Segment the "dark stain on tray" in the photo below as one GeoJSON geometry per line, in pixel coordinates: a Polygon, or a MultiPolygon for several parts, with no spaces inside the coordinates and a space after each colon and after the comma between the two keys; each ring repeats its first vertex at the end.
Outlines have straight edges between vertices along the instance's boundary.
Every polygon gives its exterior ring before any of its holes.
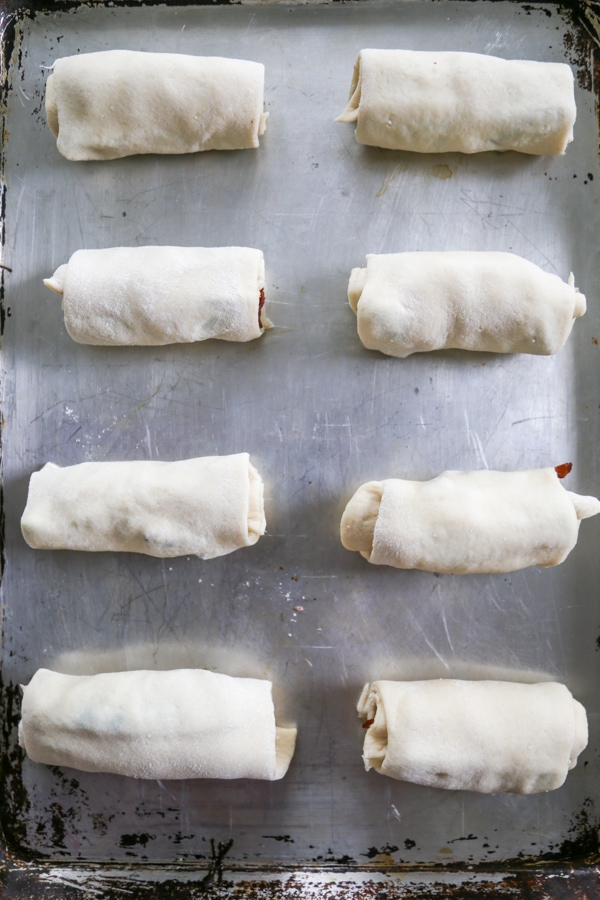
{"type": "Polygon", "coordinates": [[[26,828],[23,820],[30,811],[30,802],[22,778],[22,765],[24,754],[16,739],[18,725],[20,718],[21,694],[20,685],[5,685],[0,672],[0,708],[3,712],[0,722],[0,831],[2,842],[25,859],[31,858],[31,854],[26,845],[26,828]]]}
{"type": "Polygon", "coordinates": [[[591,91],[593,86],[592,77],[592,70],[589,64],[593,47],[593,44],[590,36],[581,30],[574,30],[566,33],[563,40],[567,57],[572,65],[576,67],[577,82],[582,89],[587,91],[591,91]]]}
{"type": "Polygon", "coordinates": [[[294,841],[289,834],[284,835],[262,835],[263,838],[270,839],[280,842],[290,843],[294,843],[294,841]]]}
{"type": "MultiPolygon", "coordinates": [[[[542,854],[539,859],[548,860],[573,860],[584,864],[597,865],[600,861],[600,820],[594,814],[594,804],[590,797],[584,801],[581,811],[575,817],[568,830],[568,836],[560,845],[558,851],[542,854]]],[[[600,897],[600,884],[598,897],[600,897]]]]}
{"type": "Polygon", "coordinates": [[[530,15],[532,11],[539,11],[544,13],[548,17],[552,16],[553,11],[547,7],[535,5],[524,4],[520,7],[529,15],[530,15]]]}
{"type": "Polygon", "coordinates": [[[139,834],[123,834],[121,837],[119,846],[123,848],[128,847],[132,847],[138,845],[145,847],[150,840],[155,840],[156,836],[146,833],[141,833],[139,834]]]}
{"type": "Polygon", "coordinates": [[[369,858],[367,859],[373,859],[377,857],[386,856],[390,856],[394,853],[398,851],[398,846],[392,845],[386,845],[380,850],[375,847],[369,848],[367,852],[359,855],[369,858]]]}
{"type": "MultiPolygon", "coordinates": [[[[180,832],[177,832],[171,836],[171,840],[173,844],[180,844],[184,841],[190,840],[194,840],[196,836],[195,834],[189,834],[185,835],[180,832]]],[[[204,856],[200,854],[200,858],[204,858],[204,856]]]]}

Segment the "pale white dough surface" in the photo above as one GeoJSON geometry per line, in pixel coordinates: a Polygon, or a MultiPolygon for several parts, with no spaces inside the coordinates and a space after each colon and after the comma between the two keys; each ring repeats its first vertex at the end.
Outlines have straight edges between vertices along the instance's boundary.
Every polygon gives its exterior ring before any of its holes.
{"type": "Polygon", "coordinates": [[[414,353],[453,348],[502,353],[553,354],[562,348],[572,329],[575,318],[584,315],[586,308],[586,297],[575,288],[572,275],[566,284],[557,276],[514,254],[494,251],[453,251],[433,252],[421,251],[367,256],[367,267],[352,270],[348,290],[349,304],[357,315],[358,334],[365,347],[402,358],[414,353]]]}
{"type": "MultiPolygon", "coordinates": [[[[98,345],[156,345],[201,341],[212,338],[234,341],[247,341],[260,337],[264,329],[259,323],[260,292],[264,287],[264,259],[261,250],[242,247],[205,248],[152,246],[144,247],[79,250],[43,284],[61,295],[66,329],[76,342],[98,345]]],[[[270,325],[267,319],[261,317],[263,325],[270,325]]]]}
{"type": "Polygon", "coordinates": [[[358,551],[371,563],[445,573],[496,573],[513,571],[530,566],[552,566],[561,563],[576,545],[580,520],[600,513],[600,501],[593,497],[581,496],[565,490],[553,468],[511,472],[481,470],[468,472],[447,471],[425,482],[391,479],[363,484],[346,505],[340,528],[342,544],[348,549],[358,551]]]}
{"type": "Polygon", "coordinates": [[[360,51],[355,64],[348,105],[336,121],[357,122],[356,139],[363,144],[387,148],[429,153],[456,151],[466,153],[513,150],[536,155],[561,155],[572,138],[576,112],[573,74],[566,64],[504,59],[475,53],[365,49],[360,51]]]}
{"type": "Polygon", "coordinates": [[[235,59],[120,50],[111,50],[64,57],[56,60],[46,85],[46,117],[60,153],[69,160],[106,160],[137,154],[175,154],[211,150],[232,150],[258,147],[258,136],[264,133],[267,115],[263,112],[264,66],[260,63],[235,59]]]}
{"type": "Polygon", "coordinates": [[[153,461],[89,462],[62,468],[50,462],[31,476],[26,507],[21,520],[22,533],[27,543],[35,549],[66,549],[88,551],[130,551],[164,558],[192,554],[208,560],[255,543],[266,528],[263,503],[263,483],[246,452],[228,456],[212,456],[172,462],[153,461]]]}
{"type": "Polygon", "coordinates": [[[271,681],[234,677],[198,669],[184,669],[165,671],[131,671],[82,676],[67,675],[40,668],[23,690],[22,716],[19,728],[19,743],[33,761],[50,765],[66,766],[90,772],[108,772],[139,778],[160,779],[211,778],[229,779],[244,778],[276,780],[285,776],[294,751],[296,728],[276,728],[271,681]]]}
{"type": "Polygon", "coordinates": [[[493,681],[439,680],[407,682],[379,681],[365,686],[358,705],[359,716],[375,721],[366,731],[363,749],[365,767],[397,779],[434,787],[490,793],[509,792],[527,794],[556,789],[562,785],[588,742],[587,716],[584,708],[564,685],[552,682],[528,684],[493,681]]]}

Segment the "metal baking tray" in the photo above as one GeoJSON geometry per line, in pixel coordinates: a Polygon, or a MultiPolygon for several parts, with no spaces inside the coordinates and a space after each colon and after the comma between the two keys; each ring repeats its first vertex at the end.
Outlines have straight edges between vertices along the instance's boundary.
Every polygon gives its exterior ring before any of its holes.
{"type": "Polygon", "coordinates": [[[4,41],[2,454],[4,495],[2,820],[8,894],[17,895],[30,874],[47,897],[88,886],[93,896],[118,884],[133,894],[150,884],[206,885],[224,875],[232,890],[313,891],[399,896],[435,889],[499,897],[534,878],[550,892],[577,868],[578,890],[597,890],[599,805],[600,517],[583,523],[578,546],[562,566],[493,576],[445,576],[375,567],[342,548],[337,531],[344,504],[360,482],[391,476],[427,478],[446,468],[522,468],[574,463],[566,487],[584,494],[600,492],[600,285],[598,135],[593,8],[510,2],[362,2],[356,3],[200,5],[17,3],[1,12],[4,41]],[[283,782],[141,781],[33,765],[16,746],[21,685],[41,666],[77,673],[146,667],[196,666],[273,679],[279,720],[299,727],[296,756],[283,782]],[[447,792],[396,782],[363,770],[356,700],[367,679],[441,677],[563,680],[588,710],[591,742],[562,789],[527,797],[447,792]],[[48,460],[65,465],[87,460],[172,459],[247,450],[266,484],[267,533],[256,546],[216,560],[32,551],[18,529],[30,475],[48,460]],[[563,157],[539,158],[509,153],[421,155],[362,147],[352,128],[332,121],[345,105],[356,53],[366,46],[461,50],[570,63],[577,78],[575,139],[563,157]],[[231,56],[265,63],[268,126],[259,150],[73,164],[60,156],[44,118],[43,100],[48,68],[58,56],[114,48],[231,56]],[[489,249],[515,252],[566,279],[572,270],[589,306],[562,352],[550,358],[445,352],[394,360],[362,349],[346,296],[348,275],[369,253],[417,249],[489,249]],[[128,349],[78,346],[66,334],[58,301],[41,283],[78,248],[160,244],[257,246],[265,252],[267,310],[275,326],[258,341],[128,349]]]}

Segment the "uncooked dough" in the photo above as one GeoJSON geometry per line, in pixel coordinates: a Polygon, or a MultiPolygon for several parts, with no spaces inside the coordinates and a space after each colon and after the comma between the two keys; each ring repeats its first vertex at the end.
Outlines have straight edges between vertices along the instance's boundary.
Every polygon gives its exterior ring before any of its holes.
{"type": "Polygon", "coordinates": [[[573,74],[566,64],[505,59],[476,53],[365,49],[360,51],[355,65],[348,105],[336,121],[357,123],[356,138],[361,144],[427,153],[456,151],[466,153],[513,150],[536,155],[561,155],[572,138],[576,112],[573,74]]]}
{"type": "Polygon", "coordinates": [[[33,761],[49,765],[66,766],[89,772],[107,772],[139,778],[157,779],[214,778],[225,779],[248,778],[276,781],[285,775],[294,751],[297,729],[276,727],[271,681],[227,676],[199,669],[182,669],[166,671],[130,671],[82,676],[67,675],[40,668],[23,691],[22,716],[19,728],[19,743],[33,761]]]}
{"type": "Polygon", "coordinates": [[[267,114],[263,112],[264,68],[262,64],[244,60],[122,50],[110,50],[60,58],[54,64],[46,85],[46,117],[60,153],[69,160],[106,160],[138,154],[176,154],[210,150],[232,150],[258,147],[258,137],[265,132],[267,114]]]}
{"type": "Polygon", "coordinates": [[[468,472],[447,471],[428,481],[421,482],[396,479],[369,482],[361,486],[347,504],[341,520],[341,540],[346,549],[360,552],[370,563],[442,573],[502,573],[533,566],[552,566],[561,563],[575,546],[581,519],[600,513],[600,501],[594,497],[579,495],[565,490],[553,468],[511,472],[481,470],[468,472]]]}
{"type": "Polygon", "coordinates": [[[553,354],[562,348],[572,329],[575,318],[585,314],[587,298],[575,288],[572,274],[567,283],[515,254],[483,251],[454,251],[434,252],[421,251],[367,256],[367,267],[352,269],[348,290],[349,304],[357,315],[358,334],[365,347],[396,357],[404,358],[413,353],[452,348],[501,353],[553,354]]]}
{"type": "Polygon", "coordinates": [[[230,341],[248,341],[259,337],[270,324],[261,314],[260,306],[264,298],[265,275],[263,254],[260,250],[242,247],[204,248],[153,246],[146,247],[79,250],[43,284],[61,295],[66,328],[70,336],[77,342],[98,345],[161,345],[182,342],[192,342],[215,338],[230,341]]]}
{"type": "Polygon", "coordinates": [[[263,503],[263,483],[246,452],[228,456],[211,456],[172,462],[154,461],[88,462],[65,468],[49,463],[31,476],[26,507],[21,520],[22,533],[27,543],[35,549],[136,552],[162,558],[192,555],[208,560],[255,543],[266,528],[263,503]]]}
{"type": "Polygon", "coordinates": [[[434,787],[487,793],[508,792],[527,794],[552,790],[561,786],[587,744],[588,730],[585,710],[564,685],[552,682],[528,684],[493,681],[467,681],[441,679],[409,682],[377,681],[365,687],[358,704],[358,715],[374,722],[367,728],[363,750],[364,766],[396,779],[434,787]]]}

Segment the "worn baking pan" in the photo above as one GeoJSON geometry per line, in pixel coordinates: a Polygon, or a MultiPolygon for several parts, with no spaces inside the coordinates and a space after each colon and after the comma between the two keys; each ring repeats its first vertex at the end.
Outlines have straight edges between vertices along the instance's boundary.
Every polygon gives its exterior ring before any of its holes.
{"type": "Polygon", "coordinates": [[[4,536],[2,679],[2,817],[6,896],[192,895],[201,890],[233,896],[513,897],[598,896],[599,758],[598,640],[599,518],[584,523],[576,551],[559,567],[491,576],[443,576],[371,566],[341,546],[337,529],[346,500],[362,481],[394,475],[424,479],[446,468],[522,468],[574,463],[566,487],[585,494],[600,492],[598,163],[595,6],[503,2],[368,2],[210,5],[11,3],[2,12],[3,56],[3,334],[2,365],[4,536]],[[196,666],[273,679],[279,718],[299,728],[297,753],[283,782],[150,782],[43,767],[25,759],[16,742],[21,688],[40,665],[75,674],[146,667],[196,666]],[[380,677],[439,677],[563,680],[588,710],[591,742],[562,789],[548,794],[487,796],[417,787],[363,771],[356,702],[364,681],[380,677]],[[247,450],[266,481],[267,533],[255,547],[212,561],[30,550],[18,529],[30,475],[48,460],[65,465],[88,460],[171,459],[247,450]],[[562,157],[542,158],[506,153],[421,155],[362,147],[350,127],[333,121],[345,106],[355,54],[364,46],[459,50],[569,63],[575,73],[578,114],[573,142],[562,157]],[[245,58],[265,63],[268,129],[258,150],[73,164],[59,155],[43,114],[48,67],[60,56],[116,47],[245,58]],[[393,360],[362,349],[346,296],[348,275],[369,253],[418,249],[511,250],[565,279],[572,270],[589,308],[560,354],[550,358],[449,352],[393,360]],[[267,311],[275,326],[257,342],[128,349],[78,346],[66,334],[58,301],[41,283],[78,248],[161,244],[257,246],[265,252],[267,311]]]}

